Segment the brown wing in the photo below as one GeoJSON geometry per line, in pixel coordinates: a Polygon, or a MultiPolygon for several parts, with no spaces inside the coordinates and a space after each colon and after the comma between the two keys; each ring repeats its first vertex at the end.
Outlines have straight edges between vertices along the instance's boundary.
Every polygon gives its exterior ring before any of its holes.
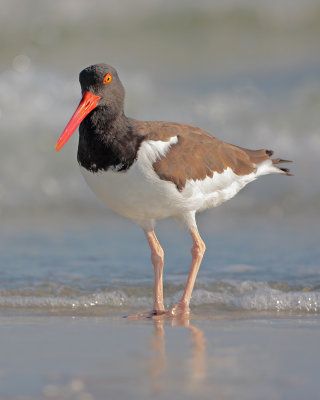
{"type": "Polygon", "coordinates": [[[238,175],[245,175],[254,171],[257,164],[269,158],[274,152],[267,150],[247,150],[224,142],[212,136],[208,133],[198,128],[188,125],[175,123],[159,122],[144,122],[136,121],[136,127],[140,133],[147,135],[145,140],[154,140],[169,141],[173,136],[178,136],[178,142],[171,147],[167,154],[156,161],[153,165],[155,171],[161,179],[173,182],[177,187],[179,191],[183,190],[188,179],[197,180],[204,180],[207,176],[212,177],[214,173],[221,173],[229,167],[238,175]]]}

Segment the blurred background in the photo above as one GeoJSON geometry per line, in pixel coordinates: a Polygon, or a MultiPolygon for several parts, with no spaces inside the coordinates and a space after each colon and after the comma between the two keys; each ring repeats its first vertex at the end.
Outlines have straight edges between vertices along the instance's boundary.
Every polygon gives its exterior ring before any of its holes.
{"type": "Polygon", "coordinates": [[[58,215],[108,213],[86,186],[79,171],[76,159],[78,136],[77,132],[59,154],[55,154],[55,143],[75,109],[80,99],[79,72],[88,65],[104,62],[116,67],[126,89],[125,114],[143,120],[164,120],[191,123],[226,141],[248,148],[272,148],[277,156],[295,161],[291,166],[294,178],[268,176],[248,187],[233,200],[219,209],[219,215],[242,212],[252,216],[262,211],[271,217],[307,217],[318,218],[320,209],[319,161],[320,145],[320,4],[318,0],[259,1],[255,0],[202,0],[196,1],[149,0],[93,1],[79,0],[28,0],[2,0],[0,6],[0,128],[0,217],[7,219],[30,215],[37,217],[54,213],[58,215]]]}
{"type": "MultiPolygon", "coordinates": [[[[302,318],[307,315],[318,317],[320,312],[320,179],[320,0],[0,0],[0,316],[21,315],[115,316],[111,327],[121,326],[119,316],[146,311],[153,306],[153,272],[148,245],[140,228],[109,210],[99,202],[83,180],[76,161],[78,138],[77,131],[59,153],[55,153],[56,142],[80,101],[79,72],[89,65],[102,62],[115,66],[126,89],[125,111],[128,116],[143,120],[159,120],[189,123],[202,128],[221,139],[242,147],[274,149],[275,156],[295,161],[289,166],[295,177],[266,176],[249,185],[228,203],[198,215],[198,226],[207,247],[190,304],[195,316],[208,316],[215,325],[206,325],[203,317],[193,320],[207,331],[209,373],[205,386],[197,373],[197,398],[208,388],[230,398],[229,393],[250,393],[245,398],[261,398],[261,392],[291,398],[315,398],[316,373],[319,357],[311,331],[316,332],[318,321],[302,318]],[[215,317],[231,311],[240,325],[223,325],[215,317]],[[261,321],[250,326],[242,317],[260,312],[261,321]],[[272,318],[290,317],[290,325],[275,325],[272,318]],[[219,328],[223,336],[232,338],[225,343],[219,339],[219,328]],[[253,328],[250,336],[241,328],[245,325],[253,328]],[[259,366],[251,375],[247,365],[259,366]]],[[[50,324],[38,322],[34,331],[31,324],[17,319],[18,335],[7,320],[1,320],[10,338],[0,365],[0,399],[42,398],[58,394],[50,390],[61,380],[63,388],[76,373],[69,360],[59,369],[58,359],[68,344],[54,319],[50,324]],[[39,365],[25,363],[33,349],[41,347],[39,365]],[[45,324],[50,331],[45,340],[49,354],[38,339],[45,324]],[[43,359],[51,366],[42,370],[43,359]]],[[[130,337],[117,329],[110,334],[103,319],[99,328],[114,349],[110,356],[107,346],[101,353],[98,331],[83,329],[87,339],[80,351],[79,371],[90,371],[84,382],[99,388],[108,365],[102,359],[106,353],[114,365],[105,383],[118,385],[123,382],[145,394],[142,377],[136,378],[144,365],[140,353],[117,344],[112,337],[130,337]],[[125,366],[134,365],[134,374],[122,368],[121,358],[126,351],[125,366]],[[92,354],[100,355],[90,370],[92,354]]],[[[182,296],[190,260],[191,237],[169,218],[158,224],[156,232],[165,251],[164,287],[166,307],[174,305],[182,296]]],[[[178,388],[173,397],[179,396],[184,371],[171,373],[164,386],[178,388]]],[[[172,359],[173,352],[168,359],[174,365],[191,366],[190,360],[172,359]]],[[[182,336],[177,336],[180,350],[188,357],[189,351],[182,336]]],[[[83,336],[76,336],[69,348],[75,352],[83,336]]],[[[77,390],[73,398],[94,398],[77,390]]],[[[169,349],[176,345],[165,328],[169,349]]],[[[161,369],[161,361],[155,378],[168,377],[161,369]]],[[[142,346],[147,349],[144,338],[138,331],[142,346]]],[[[158,359],[150,353],[150,361],[158,359]]]]}

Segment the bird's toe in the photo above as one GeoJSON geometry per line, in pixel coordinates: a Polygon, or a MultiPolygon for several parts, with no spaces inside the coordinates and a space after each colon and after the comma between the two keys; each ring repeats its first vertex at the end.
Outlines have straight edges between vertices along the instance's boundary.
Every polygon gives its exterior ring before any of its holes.
{"type": "Polygon", "coordinates": [[[168,311],[168,315],[173,317],[184,316],[189,316],[190,314],[190,308],[188,304],[182,301],[178,303],[168,311]]]}
{"type": "Polygon", "coordinates": [[[141,313],[134,314],[126,316],[126,318],[132,319],[136,319],[151,318],[162,315],[163,315],[167,312],[164,310],[154,310],[150,311],[141,313]]]}

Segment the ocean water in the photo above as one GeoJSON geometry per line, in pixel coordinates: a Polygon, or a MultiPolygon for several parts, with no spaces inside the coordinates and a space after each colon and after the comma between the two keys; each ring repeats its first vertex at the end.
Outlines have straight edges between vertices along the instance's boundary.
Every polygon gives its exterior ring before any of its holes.
{"type": "MultiPolygon", "coordinates": [[[[100,1],[45,2],[14,0],[1,2],[0,25],[1,60],[0,67],[0,310],[30,310],[78,313],[114,313],[122,315],[135,310],[148,310],[152,305],[153,271],[146,242],[139,228],[106,210],[88,189],[80,174],[76,161],[77,133],[59,154],[55,154],[55,144],[81,98],[77,75],[85,66],[98,62],[106,62],[117,68],[127,92],[125,107],[127,115],[144,120],[164,120],[191,123],[226,141],[248,148],[271,148],[279,157],[295,160],[291,167],[294,177],[270,176],[251,184],[227,204],[199,216],[199,226],[208,248],[192,299],[193,312],[198,313],[226,310],[256,312],[318,314],[320,309],[319,241],[320,211],[319,161],[320,143],[320,9],[318,0],[280,2],[273,0],[263,3],[250,0],[180,2],[164,1],[123,1],[116,4],[100,1]]],[[[159,223],[159,238],[166,252],[165,283],[166,305],[175,304],[182,292],[188,269],[191,241],[184,229],[169,221],[159,223]]]]}
{"type": "MultiPolygon", "coordinates": [[[[51,221],[32,226],[31,220],[23,226],[8,228],[1,236],[0,280],[0,309],[66,313],[73,315],[89,314],[126,315],[131,312],[150,310],[153,304],[153,272],[148,245],[140,228],[109,213],[98,221],[89,220],[77,222],[51,221]]],[[[320,314],[319,233],[319,226],[310,223],[307,229],[288,221],[280,223],[263,217],[253,223],[244,220],[216,216],[212,213],[206,213],[199,220],[199,226],[207,246],[207,251],[201,267],[192,299],[192,311],[197,315],[214,315],[217,311],[268,312],[286,314],[320,314]]],[[[186,231],[176,226],[175,222],[167,221],[158,224],[159,239],[165,251],[164,287],[166,307],[173,306],[180,298],[186,281],[190,259],[191,242],[186,231]]]]}

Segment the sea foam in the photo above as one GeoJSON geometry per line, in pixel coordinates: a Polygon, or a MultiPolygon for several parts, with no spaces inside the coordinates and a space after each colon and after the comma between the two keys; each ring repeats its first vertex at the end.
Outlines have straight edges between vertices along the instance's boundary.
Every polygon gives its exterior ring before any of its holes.
{"type": "MultiPolygon", "coordinates": [[[[320,313],[320,290],[303,291],[307,289],[297,290],[290,289],[285,291],[272,288],[268,283],[247,281],[245,282],[218,282],[210,287],[195,289],[192,297],[191,306],[195,311],[203,306],[212,306],[212,310],[219,309],[234,310],[282,312],[305,313],[320,313]]],[[[79,310],[96,307],[116,308],[120,310],[124,307],[132,307],[151,308],[153,303],[152,287],[128,287],[123,290],[110,290],[97,292],[84,295],[72,295],[63,297],[51,295],[31,296],[17,295],[16,289],[12,295],[8,292],[0,297],[0,308],[39,308],[44,310],[66,308],[79,310]]],[[[174,290],[173,284],[169,289],[173,294],[165,299],[167,308],[173,305],[182,297],[182,290],[174,290]]],[[[287,289],[289,285],[284,285],[287,289]]]]}

